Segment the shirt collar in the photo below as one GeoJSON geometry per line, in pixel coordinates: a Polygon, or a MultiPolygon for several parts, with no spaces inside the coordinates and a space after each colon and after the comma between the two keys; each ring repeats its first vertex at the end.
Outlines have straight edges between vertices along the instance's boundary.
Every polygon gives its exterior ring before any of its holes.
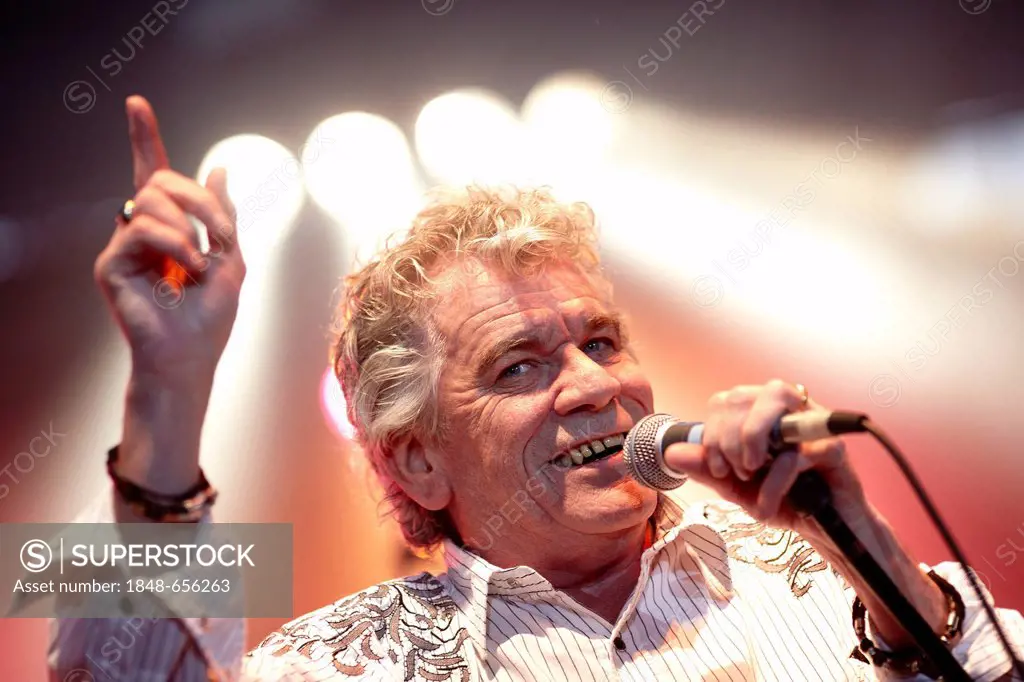
{"type": "MultiPolygon", "coordinates": [[[[528,566],[500,568],[446,538],[443,545],[447,571],[444,577],[448,591],[461,612],[468,617],[472,636],[482,653],[486,654],[486,638],[488,619],[488,600],[492,597],[515,597],[529,599],[555,590],[544,577],[528,566]]],[[[643,561],[650,562],[669,545],[680,543],[701,573],[713,598],[726,600],[732,596],[732,584],[728,566],[728,554],[725,537],[708,521],[703,503],[691,503],[660,492],[654,516],[655,534],[653,545],[645,551],[643,561]]]]}

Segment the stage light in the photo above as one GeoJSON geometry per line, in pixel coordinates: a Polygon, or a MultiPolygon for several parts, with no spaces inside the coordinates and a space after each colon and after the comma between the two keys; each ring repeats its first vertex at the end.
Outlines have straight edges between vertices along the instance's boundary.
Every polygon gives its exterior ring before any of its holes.
{"type": "Polygon", "coordinates": [[[738,313],[747,316],[758,316],[768,326],[773,325],[799,332],[807,339],[817,338],[820,342],[853,347],[867,341],[877,329],[890,329],[895,308],[892,299],[893,283],[902,281],[908,274],[905,264],[873,249],[845,231],[830,229],[819,223],[808,227],[790,226],[770,242],[759,240],[752,233],[745,244],[748,266],[742,270],[731,264],[722,263],[721,281],[726,290],[734,287],[738,313]]]}
{"type": "MultiPolygon", "coordinates": [[[[218,366],[216,383],[224,389],[213,391],[203,435],[203,451],[209,453],[203,460],[213,475],[232,476],[235,483],[253,491],[261,490],[263,484],[249,454],[269,437],[270,422],[252,417],[272,408],[273,389],[263,368],[273,355],[274,332],[281,324],[279,316],[287,302],[287,293],[278,285],[281,247],[290,233],[304,201],[305,191],[300,163],[294,154],[274,140],[254,134],[242,134],[223,140],[212,147],[204,158],[196,175],[197,180],[204,183],[213,167],[226,167],[228,175],[228,191],[237,211],[238,240],[247,266],[246,279],[239,296],[238,308],[232,333],[218,366]],[[238,429],[237,424],[251,423],[246,429],[238,429]]],[[[230,516],[242,502],[225,500],[224,513],[230,516]]],[[[185,298],[191,295],[192,288],[185,288],[185,298]]]]}
{"type": "Polygon", "coordinates": [[[323,121],[314,130],[301,153],[306,186],[313,200],[337,220],[345,232],[346,244],[350,246],[357,262],[367,262],[383,245],[384,239],[394,231],[407,228],[422,202],[424,188],[415,169],[410,145],[403,131],[391,121],[381,116],[362,112],[347,112],[323,121]]]}
{"type": "Polygon", "coordinates": [[[804,227],[795,216],[784,223],[772,221],[773,211],[758,208],[750,201],[732,201],[691,186],[681,179],[629,168],[613,170],[596,189],[592,203],[602,223],[602,246],[618,268],[670,297],[681,308],[699,315],[757,321],[766,339],[777,333],[781,339],[798,331],[801,338],[823,345],[840,337],[847,344],[862,342],[874,328],[888,328],[892,314],[885,285],[905,277],[906,268],[853,239],[843,237],[851,231],[831,228],[815,223],[804,227]],[[794,292],[798,292],[799,309],[813,311],[812,315],[793,314],[794,292]]]}
{"type": "Polygon", "coordinates": [[[706,270],[713,259],[724,259],[728,249],[746,232],[753,232],[759,217],[745,202],[728,200],[716,194],[687,184],[683,179],[624,165],[607,171],[602,177],[593,179],[594,184],[588,200],[596,212],[602,226],[602,245],[614,259],[629,264],[638,271],[683,277],[706,270]]]}
{"type": "Polygon", "coordinates": [[[495,94],[481,90],[459,90],[438,96],[423,107],[415,123],[415,146],[420,160],[427,172],[436,180],[446,184],[463,185],[471,183],[492,184],[509,183],[526,184],[531,181],[528,164],[532,157],[528,139],[521,121],[510,104],[495,94]]]}
{"type": "Polygon", "coordinates": [[[930,232],[941,230],[951,232],[963,231],[981,223],[1012,220],[1024,214],[1024,206],[1019,189],[1024,178],[1020,157],[1024,150],[1024,116],[1003,116],[981,121],[959,125],[942,132],[918,151],[911,163],[904,188],[906,199],[904,203],[907,216],[922,225],[930,232]]]}
{"type": "Polygon", "coordinates": [[[522,119],[534,153],[531,163],[532,175],[544,184],[551,186],[556,197],[564,201],[586,200],[592,194],[606,172],[607,153],[616,132],[625,122],[622,116],[615,120],[610,112],[603,106],[601,98],[606,85],[595,76],[582,73],[567,72],[548,77],[534,86],[522,105],[522,119]]]}
{"type": "Polygon", "coordinates": [[[347,414],[347,404],[340,383],[332,368],[328,366],[320,382],[320,401],[321,409],[328,424],[334,434],[344,440],[353,440],[355,436],[355,429],[349,421],[347,414]]]}
{"type": "Polygon", "coordinates": [[[980,172],[981,160],[977,140],[966,134],[952,134],[937,141],[921,152],[913,162],[906,186],[908,198],[905,204],[908,215],[912,220],[928,226],[930,230],[950,231],[963,228],[984,213],[988,191],[986,187],[986,180],[980,172]]]}
{"type": "Polygon", "coordinates": [[[567,163],[567,169],[584,170],[591,164],[602,161],[615,132],[616,121],[600,100],[607,84],[591,74],[567,72],[555,75],[541,81],[531,90],[522,107],[522,120],[546,162],[567,163]]]}
{"type": "Polygon", "coordinates": [[[229,194],[237,210],[237,226],[240,243],[251,275],[265,267],[267,258],[284,242],[304,202],[304,190],[301,165],[296,157],[282,145],[272,139],[252,134],[243,134],[228,138],[216,144],[207,152],[196,175],[198,181],[204,184],[212,168],[220,166],[227,169],[229,194]]]}

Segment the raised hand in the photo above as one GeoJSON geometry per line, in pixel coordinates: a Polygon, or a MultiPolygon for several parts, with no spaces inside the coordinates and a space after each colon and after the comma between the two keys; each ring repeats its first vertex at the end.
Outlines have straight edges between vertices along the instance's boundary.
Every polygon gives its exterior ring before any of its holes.
{"type": "Polygon", "coordinates": [[[126,103],[134,169],[135,207],[129,222],[119,217],[112,237],[95,262],[94,275],[131,349],[132,367],[118,467],[120,475],[150,489],[168,494],[180,493],[197,481],[199,440],[216,366],[228,340],[235,319],[245,267],[236,239],[235,212],[227,192],[227,178],[223,168],[212,172],[205,187],[170,168],[152,108],[144,98],[133,95],[126,103]],[[205,254],[200,251],[201,241],[189,216],[195,216],[207,229],[210,249],[205,254]]]}
{"type": "Polygon", "coordinates": [[[239,292],[246,270],[236,241],[235,212],[227,193],[225,170],[216,168],[204,186],[170,169],[153,110],[145,98],[130,97],[126,105],[134,166],[135,206],[131,222],[118,221],[113,236],[95,263],[95,276],[131,348],[134,373],[139,377],[151,377],[170,384],[190,383],[212,374],[228,339],[237,310],[239,292]],[[197,217],[208,229],[210,253],[200,254],[200,240],[187,214],[197,217]]]}

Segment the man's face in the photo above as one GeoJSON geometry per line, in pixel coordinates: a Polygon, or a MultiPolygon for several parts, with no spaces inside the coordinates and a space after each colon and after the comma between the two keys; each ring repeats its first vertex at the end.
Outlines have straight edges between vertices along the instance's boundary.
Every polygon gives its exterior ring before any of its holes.
{"type": "Polygon", "coordinates": [[[616,310],[583,276],[568,266],[549,269],[545,275],[516,280],[492,268],[452,265],[441,275],[435,320],[448,343],[440,388],[440,406],[449,428],[442,458],[454,494],[448,509],[468,545],[486,550],[494,543],[519,545],[524,542],[579,538],[634,529],[645,522],[656,505],[656,494],[633,481],[627,474],[620,447],[615,441],[642,417],[653,412],[652,388],[624,343],[616,310]],[[601,449],[620,452],[601,458],[601,449]],[[581,464],[572,463],[573,456],[588,458],[581,464]]]}

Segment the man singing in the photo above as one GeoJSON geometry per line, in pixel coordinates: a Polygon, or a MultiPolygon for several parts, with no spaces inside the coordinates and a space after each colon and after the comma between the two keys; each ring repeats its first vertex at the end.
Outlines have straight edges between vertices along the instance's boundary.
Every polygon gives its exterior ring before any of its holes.
{"type": "MultiPolygon", "coordinates": [[[[544,191],[495,192],[475,189],[438,199],[415,218],[410,234],[346,280],[332,356],[361,445],[380,480],[407,541],[418,548],[443,547],[447,571],[385,582],[292,621],[244,656],[242,620],[162,620],[129,652],[131,679],[372,680],[859,680],[912,678],[922,661],[912,640],[828,540],[784,501],[798,473],[814,468],[831,484],[837,510],[974,680],[1012,679],[1010,661],[959,565],[922,567],[908,554],[864,494],[840,439],[817,440],[773,460],[767,454],[768,434],[781,414],[822,409],[802,386],[779,380],[721,391],[709,399],[703,445],[672,445],[671,456],[691,477],[714,488],[728,502],[685,503],[639,485],[627,473],[622,452],[623,435],[655,407],[651,387],[630,346],[628,330],[600,268],[592,212],[584,205],[561,205],[544,191]],[[856,601],[867,609],[865,656],[850,617],[856,601]],[[960,604],[965,611],[959,624],[949,616],[960,604]]],[[[173,510],[198,506],[194,519],[207,518],[210,504],[199,466],[200,433],[217,363],[230,334],[244,273],[224,171],[213,171],[205,187],[169,169],[153,112],[144,98],[132,97],[127,106],[137,192],[96,263],[95,275],[133,351],[123,433],[112,476],[138,486],[140,499],[125,500],[116,487],[94,520],[181,520],[173,510]],[[167,311],[155,303],[152,290],[169,258],[197,279],[180,307],[167,311]],[[202,256],[188,213],[201,220],[220,247],[217,259],[202,256]]],[[[56,679],[77,668],[105,679],[89,654],[118,622],[64,619],[57,623],[49,660],[56,679]]],[[[999,610],[1000,619],[1020,653],[1024,653],[1024,620],[1018,612],[999,610]]]]}

